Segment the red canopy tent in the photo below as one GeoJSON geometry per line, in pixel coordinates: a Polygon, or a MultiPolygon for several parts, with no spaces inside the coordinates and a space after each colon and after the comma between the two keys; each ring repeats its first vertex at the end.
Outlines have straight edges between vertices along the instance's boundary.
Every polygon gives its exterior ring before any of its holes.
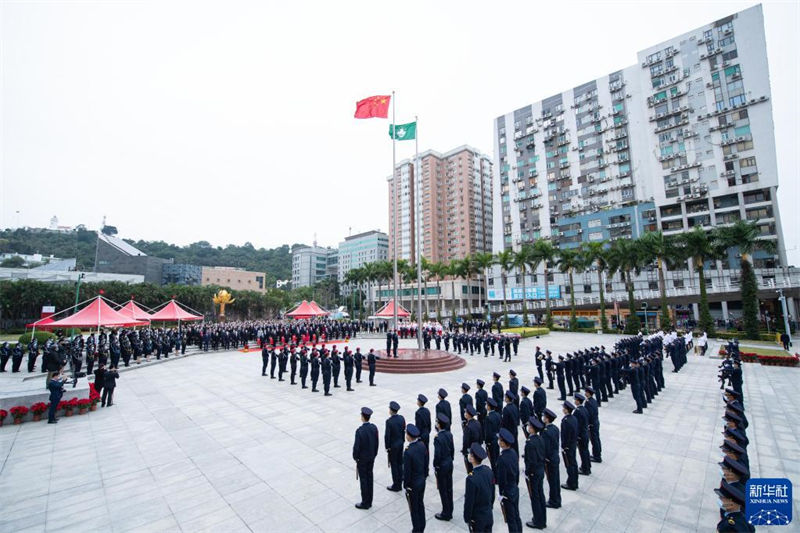
{"type": "MultiPolygon", "coordinates": [[[[142,326],[148,323],[139,321],[123,314],[115,310],[105,302],[102,296],[97,296],[87,305],[79,311],[62,319],[52,322],[48,327],[53,328],[106,327],[142,326]]],[[[34,327],[40,327],[36,323],[34,327]]]]}
{"type": "Polygon", "coordinates": [[[320,316],[325,316],[329,315],[329,313],[320,307],[316,302],[312,300],[309,304],[318,314],[320,316]]]}
{"type": "MultiPolygon", "coordinates": [[[[395,304],[394,300],[391,300],[385,304],[374,316],[381,318],[394,318],[394,312],[395,304]]],[[[397,316],[399,317],[406,318],[410,317],[411,313],[405,309],[402,305],[399,305],[397,311],[397,316]]]]}
{"type": "Polygon", "coordinates": [[[132,300],[130,300],[121,307],[116,309],[121,313],[134,319],[134,320],[145,321],[149,322],[151,319],[151,314],[145,311],[140,307],[132,300]]]}
{"type": "Polygon", "coordinates": [[[314,318],[322,316],[327,316],[328,313],[322,310],[315,304],[313,305],[305,300],[304,299],[294,310],[284,315],[290,318],[301,319],[305,319],[314,318]]]}
{"type": "Polygon", "coordinates": [[[28,324],[26,324],[26,327],[36,328],[43,329],[50,329],[51,325],[55,321],[51,316],[46,317],[28,324]]]}
{"type": "Polygon", "coordinates": [[[158,311],[150,315],[150,321],[192,321],[203,320],[203,316],[190,313],[181,308],[176,301],[172,299],[158,311]]]}

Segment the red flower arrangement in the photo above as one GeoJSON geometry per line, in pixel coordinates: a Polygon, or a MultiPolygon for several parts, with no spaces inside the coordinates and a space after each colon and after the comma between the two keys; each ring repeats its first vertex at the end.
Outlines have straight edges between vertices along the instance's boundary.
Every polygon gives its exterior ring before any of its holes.
{"type": "Polygon", "coordinates": [[[68,407],[72,409],[76,408],[79,405],[77,396],[72,398],[72,399],[67,402],[68,407]]]}
{"type": "Polygon", "coordinates": [[[11,414],[14,418],[14,423],[17,424],[21,423],[22,419],[27,415],[29,411],[28,407],[24,406],[15,406],[10,409],[11,414]]]}
{"type": "Polygon", "coordinates": [[[57,406],[57,410],[66,410],[67,408],[67,402],[62,400],[62,401],[59,402],[57,406]]]}
{"type": "Polygon", "coordinates": [[[85,414],[89,408],[91,404],[91,400],[88,399],[88,398],[84,398],[77,401],[77,405],[79,410],[79,414],[85,414]]]}
{"type": "Polygon", "coordinates": [[[41,415],[48,409],[48,405],[43,402],[39,402],[34,404],[30,408],[34,415],[41,415]]]}
{"type": "Polygon", "coordinates": [[[8,413],[6,410],[4,410],[0,409],[0,426],[2,426],[3,422],[3,420],[7,417],[8,413]]]}

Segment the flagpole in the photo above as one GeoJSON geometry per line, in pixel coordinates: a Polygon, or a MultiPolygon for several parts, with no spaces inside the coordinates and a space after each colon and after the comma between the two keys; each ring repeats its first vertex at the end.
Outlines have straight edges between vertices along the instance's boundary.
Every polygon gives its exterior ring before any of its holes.
{"type": "Polygon", "coordinates": [[[417,288],[417,320],[418,326],[417,330],[418,350],[423,350],[422,331],[422,306],[421,283],[422,272],[421,265],[421,250],[422,246],[420,225],[421,219],[421,183],[419,155],[418,148],[418,117],[415,115],[415,165],[414,169],[415,191],[415,215],[416,237],[417,288]]]}
{"type": "Polygon", "coordinates": [[[397,309],[398,303],[398,291],[397,287],[398,279],[397,251],[398,216],[399,202],[397,193],[398,189],[397,185],[396,166],[396,134],[395,129],[396,125],[395,120],[395,91],[392,91],[392,96],[391,100],[392,106],[392,152],[393,162],[392,169],[394,214],[393,218],[394,232],[393,247],[394,251],[393,256],[393,291],[394,305],[393,314],[394,328],[398,329],[398,313],[397,309]]]}

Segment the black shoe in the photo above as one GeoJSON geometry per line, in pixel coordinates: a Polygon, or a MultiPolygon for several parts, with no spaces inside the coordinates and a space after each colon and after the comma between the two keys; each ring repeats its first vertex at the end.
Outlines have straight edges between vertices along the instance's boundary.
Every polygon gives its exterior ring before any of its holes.
{"type": "Polygon", "coordinates": [[[283,379],[279,379],[279,381],[286,381],[283,379]]]}
{"type": "Polygon", "coordinates": [[[359,503],[355,504],[355,506],[357,509],[361,509],[366,510],[370,508],[371,506],[363,504],[364,503],[359,503]]]}
{"type": "Polygon", "coordinates": [[[59,422],[56,420],[52,420],[54,421],[48,421],[48,424],[55,424],[59,422]]]}
{"type": "Polygon", "coordinates": [[[340,386],[338,385],[334,385],[334,388],[340,388],[340,386]]]}
{"type": "Polygon", "coordinates": [[[316,389],[312,389],[312,392],[320,392],[316,389]]]}
{"type": "Polygon", "coordinates": [[[555,505],[548,502],[547,501],[546,506],[547,508],[558,509],[562,506],[560,505],[555,505]]]}
{"type": "Polygon", "coordinates": [[[445,517],[444,515],[440,513],[437,513],[436,512],[435,517],[437,520],[448,521],[452,519],[452,517],[445,517]]]}
{"type": "Polygon", "coordinates": [[[327,392],[323,394],[325,395],[323,396],[332,396],[332,394],[327,392]]]}
{"type": "Polygon", "coordinates": [[[307,386],[302,386],[302,389],[306,389],[309,387],[307,386]]]}
{"type": "Polygon", "coordinates": [[[401,490],[401,488],[399,487],[389,486],[388,485],[387,490],[394,492],[400,492],[401,490]]]}
{"type": "Polygon", "coordinates": [[[632,413],[639,414],[643,414],[643,411],[641,410],[633,410],[632,413]]]}
{"type": "Polygon", "coordinates": [[[585,470],[579,470],[579,475],[583,475],[586,476],[591,475],[591,471],[585,470]]]}
{"type": "Polygon", "coordinates": [[[262,377],[265,377],[267,375],[264,373],[262,373],[262,377]]]}
{"type": "Polygon", "coordinates": [[[541,529],[539,530],[546,528],[546,526],[540,526],[534,525],[533,521],[530,521],[525,523],[526,526],[533,529],[541,529]]]}
{"type": "Polygon", "coordinates": [[[578,489],[577,487],[573,488],[570,487],[566,484],[561,484],[561,488],[567,490],[575,491],[578,489]]]}
{"type": "Polygon", "coordinates": [[[593,462],[598,463],[602,463],[602,460],[598,458],[599,459],[594,458],[590,458],[590,461],[593,462]]]}
{"type": "Polygon", "coordinates": [[[362,380],[357,380],[356,383],[362,383],[362,380]]]}
{"type": "Polygon", "coordinates": [[[355,390],[351,388],[349,388],[345,390],[349,391],[353,391],[355,390]]]}
{"type": "Polygon", "coordinates": [[[372,383],[368,386],[376,386],[376,384],[372,383]]]}

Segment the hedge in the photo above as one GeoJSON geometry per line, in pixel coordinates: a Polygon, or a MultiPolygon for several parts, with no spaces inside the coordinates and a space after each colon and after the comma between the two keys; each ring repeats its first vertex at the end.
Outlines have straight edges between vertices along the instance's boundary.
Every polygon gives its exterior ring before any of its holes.
{"type": "MultiPolygon", "coordinates": [[[[747,340],[745,337],[745,332],[722,332],[716,331],[713,336],[713,337],[721,339],[734,339],[747,340]]],[[[776,338],[775,333],[765,333],[761,332],[759,336],[759,340],[775,342],[776,338]]]]}
{"type": "MultiPolygon", "coordinates": [[[[54,334],[47,331],[40,331],[35,331],[35,336],[40,346],[44,344],[48,339],[56,339],[56,336],[54,334]]],[[[19,337],[18,342],[25,346],[31,341],[31,332],[23,334],[19,337]]]]}
{"type": "Polygon", "coordinates": [[[544,335],[548,334],[551,331],[545,327],[518,327],[516,328],[508,328],[501,330],[505,333],[519,334],[522,338],[526,338],[544,335]]]}

